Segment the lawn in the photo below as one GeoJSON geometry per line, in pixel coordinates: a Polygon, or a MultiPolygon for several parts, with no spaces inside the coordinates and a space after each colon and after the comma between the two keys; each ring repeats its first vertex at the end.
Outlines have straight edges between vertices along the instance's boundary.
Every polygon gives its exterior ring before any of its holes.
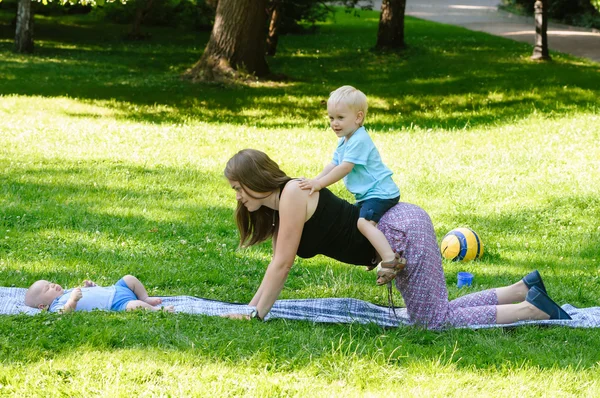
{"type": "MultiPolygon", "coordinates": [[[[365,11],[358,18],[340,11],[319,26],[319,35],[282,36],[276,57],[268,59],[272,71],[288,76],[287,80],[230,86],[194,84],[179,78],[200,56],[209,34],[155,27],[149,41],[127,42],[120,39],[127,27],[107,24],[86,16],[35,19],[36,55],[24,56],[12,53],[11,15],[0,12],[0,285],[26,287],[41,277],[72,287],[88,278],[107,286],[126,274],[136,275],[153,295],[192,295],[232,302],[249,302],[270,259],[270,244],[240,250],[233,215],[235,196],[223,176],[224,163],[237,151],[248,146],[266,151],[291,176],[314,176],[329,160],[337,139],[328,128],[323,102],[336,87],[349,83],[363,90],[371,100],[366,123],[405,200],[423,207],[431,215],[438,238],[457,226],[475,229],[486,246],[482,260],[465,264],[444,262],[450,298],[514,282],[537,267],[553,299],[581,307],[600,306],[600,65],[553,52],[551,64],[530,62],[531,46],[454,27],[406,18],[407,50],[400,54],[372,53],[379,14],[365,11]],[[476,275],[473,288],[456,289],[456,272],[468,271],[476,275]]],[[[331,325],[275,320],[263,324],[202,316],[134,312],[0,317],[0,396],[388,396],[598,396],[600,392],[600,329],[522,327],[518,329],[425,331],[409,327],[385,330],[373,325],[331,325]]],[[[320,256],[295,263],[280,298],[351,297],[386,305],[386,289],[375,286],[373,274],[320,256]]],[[[332,190],[351,201],[342,184],[336,184],[332,190]]]]}

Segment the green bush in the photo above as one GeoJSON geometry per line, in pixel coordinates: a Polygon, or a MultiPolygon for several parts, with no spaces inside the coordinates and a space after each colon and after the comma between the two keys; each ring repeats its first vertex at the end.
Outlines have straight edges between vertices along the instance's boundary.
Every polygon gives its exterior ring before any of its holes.
{"type": "MultiPolygon", "coordinates": [[[[192,28],[198,30],[211,30],[215,15],[215,9],[209,6],[206,0],[154,0],[150,9],[144,19],[143,24],[149,26],[162,26],[192,28]]],[[[284,0],[282,4],[282,15],[280,29],[280,34],[293,33],[302,33],[307,29],[301,25],[300,21],[306,22],[314,26],[315,22],[325,20],[330,10],[319,1],[315,0],[284,0]]],[[[148,0],[131,0],[124,3],[118,0],[96,8],[95,12],[108,21],[123,24],[131,24],[138,8],[146,6],[148,0]]]]}
{"type": "MultiPolygon", "coordinates": [[[[150,26],[162,26],[192,28],[198,30],[210,30],[214,21],[214,9],[207,5],[206,0],[154,0],[151,7],[147,12],[143,24],[150,26]]],[[[109,21],[122,24],[131,24],[139,7],[145,7],[147,0],[132,0],[125,3],[118,1],[107,3],[104,6],[96,8],[95,12],[109,21]]]]}
{"type": "MultiPolygon", "coordinates": [[[[590,27],[600,28],[600,0],[546,0],[548,16],[552,19],[569,24],[590,27]]],[[[502,0],[502,5],[509,10],[514,10],[527,15],[532,15],[534,11],[534,5],[536,0],[502,0]]]]}
{"type": "Polygon", "coordinates": [[[307,28],[303,27],[300,22],[310,23],[308,30],[315,30],[315,23],[319,21],[325,21],[330,11],[330,9],[323,5],[320,1],[312,0],[299,0],[289,1],[282,1],[282,15],[280,29],[280,34],[295,34],[307,32],[307,28]]]}

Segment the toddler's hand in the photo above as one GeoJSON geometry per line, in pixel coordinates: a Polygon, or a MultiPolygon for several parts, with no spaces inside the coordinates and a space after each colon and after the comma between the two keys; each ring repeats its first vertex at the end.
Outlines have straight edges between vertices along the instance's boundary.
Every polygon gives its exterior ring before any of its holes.
{"type": "Polygon", "coordinates": [[[317,192],[321,190],[323,188],[322,187],[320,183],[317,179],[312,179],[308,180],[304,179],[300,181],[299,186],[302,189],[306,190],[310,189],[309,195],[312,195],[313,192],[317,192]]]}
{"type": "Polygon", "coordinates": [[[85,280],[83,284],[84,284],[84,287],[93,287],[98,286],[94,282],[89,280],[85,280]]]}
{"type": "Polygon", "coordinates": [[[78,302],[82,297],[82,292],[80,288],[75,288],[71,293],[70,298],[76,302],[78,302]]]}
{"type": "Polygon", "coordinates": [[[304,178],[306,177],[301,177],[298,186],[302,189],[308,189],[310,188],[308,185],[310,181],[311,180],[304,178]]]}

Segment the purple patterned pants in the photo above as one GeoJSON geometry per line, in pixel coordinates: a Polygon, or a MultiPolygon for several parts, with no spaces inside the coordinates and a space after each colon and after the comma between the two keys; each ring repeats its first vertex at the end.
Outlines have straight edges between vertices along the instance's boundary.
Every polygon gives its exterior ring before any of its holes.
{"type": "Polygon", "coordinates": [[[447,289],[442,267],[442,261],[433,226],[429,216],[425,211],[416,205],[401,202],[386,212],[377,225],[384,234],[395,252],[402,252],[407,261],[406,266],[396,277],[396,286],[402,295],[409,315],[412,321],[429,329],[438,329],[449,327],[496,323],[496,314],[497,296],[494,289],[484,291],[464,296],[449,302],[447,289]]]}

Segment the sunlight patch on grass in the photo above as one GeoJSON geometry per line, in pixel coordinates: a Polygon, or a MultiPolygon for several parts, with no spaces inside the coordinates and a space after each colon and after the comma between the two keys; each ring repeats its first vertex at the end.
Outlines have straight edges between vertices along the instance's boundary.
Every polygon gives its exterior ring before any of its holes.
{"type": "Polygon", "coordinates": [[[415,84],[432,85],[440,84],[458,81],[458,79],[459,78],[448,75],[449,76],[433,78],[435,77],[423,78],[414,78],[410,80],[410,82],[415,84]]]}
{"type": "Polygon", "coordinates": [[[276,362],[267,369],[257,365],[273,355],[268,352],[259,352],[236,363],[218,359],[217,355],[199,356],[195,353],[137,349],[97,351],[83,347],[72,352],[66,352],[51,360],[43,360],[23,365],[4,365],[3,390],[14,395],[25,395],[44,386],[44,396],[87,396],[91,394],[118,397],[146,394],[156,395],[173,394],[179,396],[195,396],[199,391],[208,396],[304,396],[313,394],[315,390],[326,391],[328,396],[353,397],[394,393],[419,396],[426,390],[429,396],[456,396],[468,394],[484,394],[491,391],[497,396],[515,396],[534,397],[538,394],[533,387],[542,381],[547,390],[557,394],[594,395],[599,389],[596,371],[577,369],[573,367],[544,369],[525,363],[516,366],[504,365],[499,372],[493,373],[460,366],[462,349],[440,355],[437,359],[421,360],[408,356],[399,345],[399,350],[387,357],[383,352],[364,355],[361,346],[343,340],[333,343],[330,352],[306,365],[301,366],[276,362]],[[87,366],[79,366],[83,357],[87,366]]]}

